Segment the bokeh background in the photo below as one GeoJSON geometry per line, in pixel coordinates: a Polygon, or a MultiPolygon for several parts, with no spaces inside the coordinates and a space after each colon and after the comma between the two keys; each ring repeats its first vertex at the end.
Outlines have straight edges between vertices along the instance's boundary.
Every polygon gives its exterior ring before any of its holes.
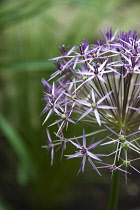
{"type": "MultiPolygon", "coordinates": [[[[0,210],[20,210],[24,209],[47,210],[73,210],[77,209],[84,210],[92,210],[106,210],[109,198],[110,182],[111,184],[110,174],[106,171],[101,178],[87,166],[85,173],[76,175],[79,168],[80,161],[62,159],[60,163],[61,150],[57,152],[53,167],[50,166],[50,157],[45,150],[40,147],[46,144],[46,125],[41,126],[45,116],[39,117],[40,113],[43,108],[43,88],[41,82],[42,76],[47,80],[49,76],[57,68],[47,59],[60,55],[58,47],[63,44],[73,46],[79,44],[84,38],[88,38],[90,43],[101,38],[100,31],[104,31],[112,27],[114,32],[117,29],[126,31],[131,30],[136,30],[140,36],[140,0],[38,0],[0,0],[0,89],[0,187],[0,210]]],[[[119,210],[140,210],[139,197],[140,199],[140,179],[139,174],[135,173],[129,178],[127,189],[122,175],[121,180],[121,184],[119,196],[119,210]]],[[[80,126],[78,131],[77,132],[81,133],[80,126]]],[[[68,130],[72,133],[74,131],[68,130]]]]}

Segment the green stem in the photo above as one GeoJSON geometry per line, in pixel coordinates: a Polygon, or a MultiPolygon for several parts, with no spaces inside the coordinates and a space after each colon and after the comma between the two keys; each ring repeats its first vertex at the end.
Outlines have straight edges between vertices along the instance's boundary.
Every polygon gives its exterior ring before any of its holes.
{"type": "Polygon", "coordinates": [[[120,179],[120,175],[119,170],[118,172],[117,170],[113,172],[112,182],[110,195],[109,206],[108,210],[115,210],[117,209],[118,199],[119,185],[120,179]]]}

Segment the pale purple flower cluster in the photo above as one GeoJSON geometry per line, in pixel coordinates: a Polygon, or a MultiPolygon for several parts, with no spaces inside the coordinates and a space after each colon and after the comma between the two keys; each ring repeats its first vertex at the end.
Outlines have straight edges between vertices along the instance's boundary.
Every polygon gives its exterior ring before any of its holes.
{"type": "Polygon", "coordinates": [[[71,48],[63,46],[59,47],[62,54],[61,56],[51,59],[57,68],[57,71],[51,75],[49,81],[55,78],[56,81],[51,85],[44,79],[42,79],[42,83],[46,91],[45,91],[43,100],[45,101],[45,106],[42,112],[45,116],[43,124],[48,122],[54,113],[57,117],[56,121],[47,125],[48,127],[57,125],[58,129],[54,133],[57,139],[52,141],[49,132],[47,128],[48,144],[44,147],[51,151],[51,160],[53,164],[54,152],[57,148],[62,148],[62,155],[66,149],[66,145],[71,144],[77,149],[73,155],[65,155],[68,159],[72,158],[81,157],[82,159],[80,170],[84,172],[86,160],[90,163],[93,169],[100,175],[99,168],[108,168],[112,171],[117,170],[122,171],[127,175],[129,166],[139,172],[131,163],[132,161],[140,159],[139,156],[134,159],[132,159],[135,155],[140,155],[140,149],[139,143],[140,135],[140,39],[135,31],[130,31],[126,33],[122,31],[117,35],[117,30],[113,35],[111,29],[103,34],[103,40],[98,40],[96,44],[89,44],[88,40],[84,39],[82,43],[71,48]],[[76,137],[72,136],[67,138],[65,137],[69,124],[73,124],[76,130],[78,125],[79,124],[83,125],[83,135],[76,137]],[[104,131],[106,135],[105,140],[99,140],[97,135],[96,135],[98,140],[89,144],[89,136],[93,138],[96,134],[104,131]],[[97,154],[98,147],[107,147],[107,145],[112,145],[110,154],[109,155],[101,154],[97,154]],[[93,127],[93,133],[87,133],[84,125],[93,127]],[[113,163],[106,163],[108,155],[114,156],[113,163]],[[101,162],[103,158],[106,159],[105,163],[101,162]],[[79,143],[80,139],[83,139],[83,143],[79,143]]]}

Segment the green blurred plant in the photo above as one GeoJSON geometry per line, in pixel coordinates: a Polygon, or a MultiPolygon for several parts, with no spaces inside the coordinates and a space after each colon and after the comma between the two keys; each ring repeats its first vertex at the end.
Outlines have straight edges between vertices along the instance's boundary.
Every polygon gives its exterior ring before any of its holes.
{"type": "Polygon", "coordinates": [[[29,152],[27,147],[25,144],[24,140],[18,133],[7,121],[0,113],[0,127],[2,131],[5,135],[11,146],[14,150],[14,151],[17,155],[19,160],[19,176],[18,178],[21,184],[26,184],[35,177],[37,170],[36,172],[35,166],[32,162],[32,158],[30,152],[29,152]]]}
{"type": "MultiPolygon", "coordinates": [[[[31,200],[35,198],[35,205],[37,205],[42,209],[48,206],[50,210],[63,201],[63,197],[66,197],[65,193],[68,188],[76,179],[75,175],[77,170],[76,163],[72,162],[68,164],[63,160],[61,166],[56,164],[51,168],[45,152],[40,148],[45,142],[45,135],[41,133],[41,124],[44,120],[38,117],[42,109],[42,101],[39,100],[43,90],[39,80],[43,77],[47,78],[50,72],[54,70],[52,63],[48,62],[48,58],[54,57],[59,54],[55,47],[64,44],[71,44],[72,46],[78,43],[85,37],[89,37],[89,41],[97,38],[98,30],[113,26],[116,28],[133,29],[139,25],[138,19],[139,15],[139,2],[124,0],[110,0],[105,2],[102,0],[63,0],[59,1],[55,0],[16,0],[12,1],[8,0],[3,0],[1,4],[0,13],[1,47],[0,52],[0,82],[1,92],[0,96],[1,124],[1,129],[11,148],[11,154],[15,154],[18,160],[17,169],[18,172],[16,176],[19,178],[19,186],[24,184],[24,188],[30,186],[31,200]],[[129,6],[125,5],[129,1],[129,6]],[[50,177],[52,177],[52,181],[50,183],[50,177]],[[73,171],[70,170],[73,165],[73,171]]],[[[95,182],[98,182],[98,178],[95,178],[95,182]]]]}

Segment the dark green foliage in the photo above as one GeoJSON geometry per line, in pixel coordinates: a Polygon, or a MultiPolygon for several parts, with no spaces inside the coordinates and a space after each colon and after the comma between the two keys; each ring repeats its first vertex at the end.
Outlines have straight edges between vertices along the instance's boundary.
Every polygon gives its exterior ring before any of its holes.
{"type": "MultiPolygon", "coordinates": [[[[41,82],[41,78],[45,77],[45,79],[49,78],[50,73],[56,70],[55,66],[47,59],[60,55],[57,47],[63,44],[72,46],[81,42],[83,38],[87,37],[90,42],[97,39],[99,29],[103,30],[110,27],[126,30],[132,29],[136,29],[139,24],[139,1],[135,1],[132,6],[132,1],[128,1],[131,6],[126,6],[127,0],[111,0],[107,1],[99,0],[60,0],[3,0],[1,4],[0,13],[1,46],[0,53],[0,108],[1,112],[0,119],[0,123],[1,135],[0,133],[2,151],[1,156],[1,161],[7,159],[7,163],[1,166],[1,183],[3,187],[0,190],[3,198],[0,199],[0,209],[23,209],[20,205],[20,200],[24,200],[26,204],[24,209],[55,209],[63,203],[63,205],[72,198],[72,195],[68,197],[72,184],[81,179],[85,180],[82,175],[77,178],[77,164],[79,167],[79,162],[62,160],[60,164],[61,151],[57,152],[53,168],[50,165],[50,159],[45,150],[40,147],[46,143],[46,127],[41,125],[45,116],[39,117],[41,110],[42,112],[44,102],[39,99],[43,97],[43,88],[41,82]],[[10,199],[11,188],[14,186],[13,193],[17,198],[17,200],[10,199]]],[[[88,175],[88,181],[99,183],[98,177],[95,175],[94,180],[92,175],[88,175]]],[[[80,127],[77,133],[81,134],[80,127]]],[[[106,183],[108,179],[106,180],[101,181],[106,183]]]]}

